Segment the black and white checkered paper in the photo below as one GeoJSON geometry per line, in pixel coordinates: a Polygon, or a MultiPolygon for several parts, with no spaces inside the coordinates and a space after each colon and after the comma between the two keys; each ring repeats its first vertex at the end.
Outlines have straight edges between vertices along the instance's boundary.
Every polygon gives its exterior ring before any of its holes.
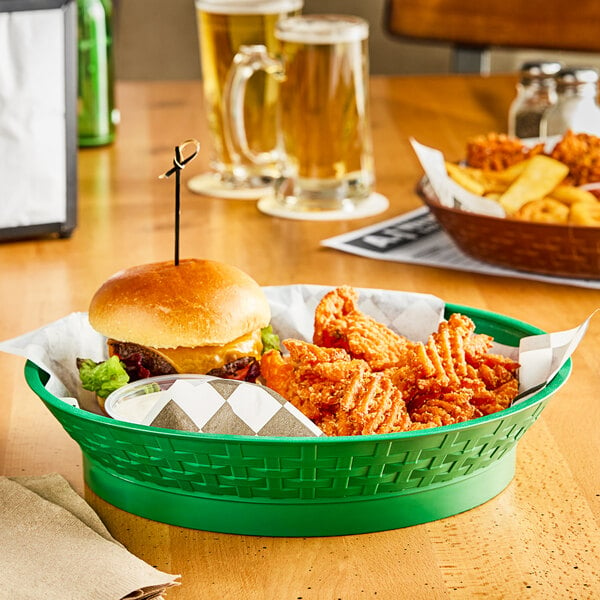
{"type": "Polygon", "coordinates": [[[530,397],[550,382],[570,357],[579,344],[588,328],[591,319],[599,310],[595,310],[579,327],[568,330],[524,337],[520,340],[519,351],[517,359],[521,365],[519,371],[519,393],[513,404],[520,402],[530,397]]]}
{"type": "Polygon", "coordinates": [[[211,379],[189,380],[184,377],[173,383],[168,389],[155,393],[156,400],[145,414],[138,414],[138,423],[164,428],[195,432],[236,435],[263,436],[314,437],[323,435],[322,431],[289,402],[272,390],[264,386],[238,381],[222,379],[211,379]]]}

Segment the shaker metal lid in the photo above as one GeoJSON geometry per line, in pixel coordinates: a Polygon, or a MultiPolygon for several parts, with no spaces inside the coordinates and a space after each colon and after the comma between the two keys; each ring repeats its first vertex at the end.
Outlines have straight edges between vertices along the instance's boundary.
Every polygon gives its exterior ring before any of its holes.
{"type": "Polygon", "coordinates": [[[526,78],[543,77],[551,77],[557,74],[563,66],[559,61],[527,61],[522,64],[520,70],[521,76],[526,78]]]}
{"type": "Polygon", "coordinates": [[[597,83],[599,79],[599,73],[594,67],[569,67],[561,69],[557,76],[558,83],[564,85],[597,83]]]}

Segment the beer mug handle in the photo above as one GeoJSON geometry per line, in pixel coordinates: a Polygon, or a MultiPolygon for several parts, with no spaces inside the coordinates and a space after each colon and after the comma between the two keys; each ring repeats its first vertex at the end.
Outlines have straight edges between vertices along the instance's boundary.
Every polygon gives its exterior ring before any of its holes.
{"type": "Polygon", "coordinates": [[[246,133],[244,113],[245,94],[248,81],[253,74],[261,69],[279,79],[283,78],[283,63],[269,55],[265,45],[249,45],[241,46],[234,58],[225,84],[223,98],[223,112],[224,134],[229,153],[235,164],[240,162],[241,155],[255,164],[262,165],[276,162],[280,160],[282,154],[279,148],[274,148],[270,151],[254,152],[249,146],[246,133]]]}

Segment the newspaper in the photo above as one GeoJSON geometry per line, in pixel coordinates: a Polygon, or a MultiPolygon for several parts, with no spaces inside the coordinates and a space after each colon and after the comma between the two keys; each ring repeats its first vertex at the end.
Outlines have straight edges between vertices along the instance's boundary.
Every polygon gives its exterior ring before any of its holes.
{"type": "Polygon", "coordinates": [[[394,218],[357,230],[323,240],[320,245],[338,250],[375,259],[423,265],[490,275],[535,280],[553,284],[566,285],[600,290],[600,280],[568,278],[526,272],[495,266],[472,258],[463,253],[443,230],[427,207],[422,207],[394,218]]]}

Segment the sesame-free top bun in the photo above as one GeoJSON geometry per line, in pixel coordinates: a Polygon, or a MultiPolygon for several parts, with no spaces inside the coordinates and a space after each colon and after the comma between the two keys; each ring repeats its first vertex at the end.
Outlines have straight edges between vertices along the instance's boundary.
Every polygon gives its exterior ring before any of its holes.
{"type": "Polygon", "coordinates": [[[268,324],[270,320],[270,309],[267,299],[256,281],[236,267],[215,261],[195,259],[181,260],[177,266],[173,262],[151,263],[130,268],[114,274],[101,286],[92,298],[89,309],[89,319],[93,328],[109,338],[157,348],[189,347],[225,344],[268,324]]]}

